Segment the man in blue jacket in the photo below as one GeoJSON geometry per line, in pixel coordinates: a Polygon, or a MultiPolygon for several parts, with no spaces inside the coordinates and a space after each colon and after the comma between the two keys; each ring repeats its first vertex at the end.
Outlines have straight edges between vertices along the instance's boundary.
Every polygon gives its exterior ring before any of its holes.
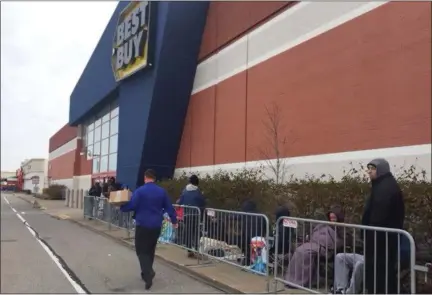
{"type": "Polygon", "coordinates": [[[173,207],[166,191],[155,183],[156,177],[154,170],[148,168],[144,175],[144,185],[136,189],[132,196],[130,201],[120,207],[121,211],[126,212],[134,211],[136,224],[135,237],[135,246],[141,269],[141,276],[145,283],[146,290],[151,288],[155,274],[153,268],[153,264],[157,242],[161,231],[164,212],[167,212],[174,227],[177,227],[177,222],[176,213],[173,207]]]}

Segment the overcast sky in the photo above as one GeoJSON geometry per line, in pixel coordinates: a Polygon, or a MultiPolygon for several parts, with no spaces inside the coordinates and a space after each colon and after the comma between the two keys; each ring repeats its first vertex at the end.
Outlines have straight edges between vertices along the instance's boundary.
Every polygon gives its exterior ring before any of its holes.
{"type": "Polygon", "coordinates": [[[2,2],[1,1],[1,171],[15,171],[24,159],[35,158],[48,158],[48,140],[55,132],[67,123],[69,111],[69,97],[118,2],[91,2],[87,1],[71,2],[2,2]]]}

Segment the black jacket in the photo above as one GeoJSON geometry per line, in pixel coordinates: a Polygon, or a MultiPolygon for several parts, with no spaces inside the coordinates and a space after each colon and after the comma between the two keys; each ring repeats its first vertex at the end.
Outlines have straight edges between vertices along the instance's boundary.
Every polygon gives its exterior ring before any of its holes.
{"type": "MultiPolygon", "coordinates": [[[[363,225],[386,228],[403,229],[405,210],[402,192],[396,180],[390,171],[389,163],[383,159],[376,159],[368,164],[376,167],[376,179],[372,180],[371,194],[366,204],[362,220],[363,225]]],[[[379,231],[366,230],[365,241],[365,247],[366,288],[369,292],[376,291],[377,294],[393,294],[397,292],[397,280],[395,267],[398,257],[397,253],[398,245],[398,235],[379,231]],[[384,277],[387,272],[389,277],[384,277]]]]}
{"type": "Polygon", "coordinates": [[[372,185],[371,194],[366,204],[362,220],[362,225],[373,226],[402,229],[404,224],[405,210],[404,202],[402,193],[396,180],[390,172],[389,172],[372,181],[372,185]]]}
{"type": "Polygon", "coordinates": [[[98,186],[95,185],[91,187],[89,191],[89,195],[92,196],[96,197],[100,197],[102,192],[102,189],[100,185],[98,186]]]}

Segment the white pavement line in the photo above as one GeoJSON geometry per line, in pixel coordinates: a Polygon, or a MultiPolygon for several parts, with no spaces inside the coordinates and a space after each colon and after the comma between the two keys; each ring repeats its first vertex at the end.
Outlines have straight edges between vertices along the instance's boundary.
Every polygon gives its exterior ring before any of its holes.
{"type": "Polygon", "coordinates": [[[5,201],[16,214],[16,215],[24,224],[33,236],[47,253],[49,257],[50,257],[60,270],[78,294],[88,294],[80,285],[76,283],[64,268],[61,264],[59,260],[56,256],[38,237],[36,233],[30,226],[26,220],[12,207],[9,201],[6,197],[3,197],[5,201]]]}

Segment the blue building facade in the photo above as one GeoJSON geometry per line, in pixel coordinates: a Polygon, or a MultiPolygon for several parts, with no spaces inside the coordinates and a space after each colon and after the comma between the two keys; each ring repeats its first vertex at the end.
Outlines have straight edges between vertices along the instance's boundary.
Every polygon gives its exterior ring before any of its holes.
{"type": "Polygon", "coordinates": [[[116,81],[112,66],[113,46],[119,18],[130,2],[120,2],[113,14],[71,95],[70,102],[69,125],[76,126],[83,124],[96,114],[111,104],[118,104],[118,141],[116,165],[116,174],[119,181],[133,188],[142,183],[144,171],[149,168],[155,169],[159,178],[172,177],[175,168],[176,160],[194,79],[200,46],[207,15],[209,2],[174,2],[151,2],[148,47],[148,65],[143,69],[120,81],[116,81]]]}

